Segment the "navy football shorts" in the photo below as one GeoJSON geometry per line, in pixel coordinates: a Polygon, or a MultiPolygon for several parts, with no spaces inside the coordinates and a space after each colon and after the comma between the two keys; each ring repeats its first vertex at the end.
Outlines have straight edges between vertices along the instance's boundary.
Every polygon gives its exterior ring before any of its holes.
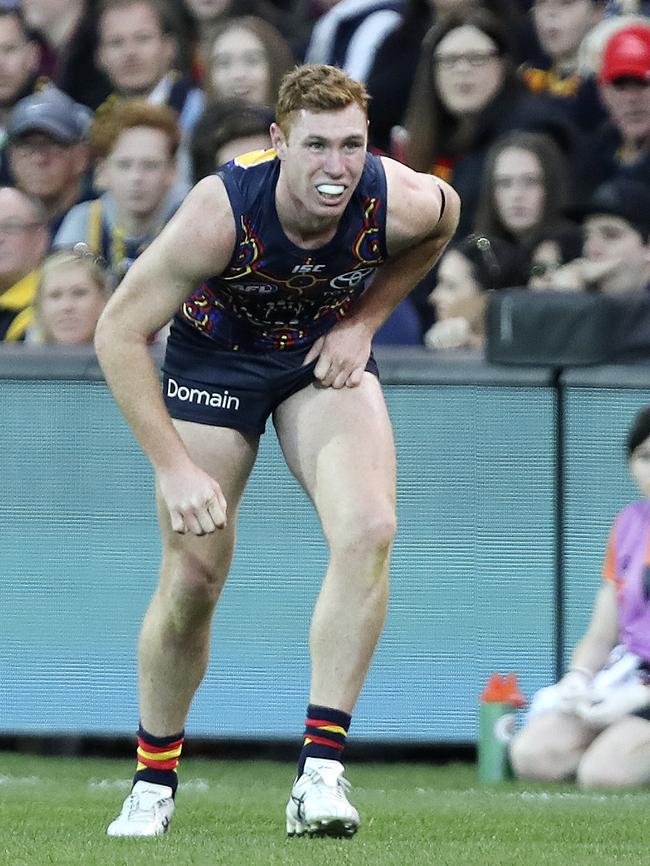
{"type": "MultiPolygon", "coordinates": [[[[310,347],[263,353],[251,353],[223,349],[208,338],[194,332],[191,326],[180,326],[175,321],[168,338],[163,368],[163,395],[166,406],[172,418],[215,426],[234,428],[246,433],[259,434],[264,432],[267,419],[284,400],[314,381],[315,360],[305,366],[304,361],[310,347]]],[[[377,364],[371,353],[365,369],[378,376],[377,364]]]]}

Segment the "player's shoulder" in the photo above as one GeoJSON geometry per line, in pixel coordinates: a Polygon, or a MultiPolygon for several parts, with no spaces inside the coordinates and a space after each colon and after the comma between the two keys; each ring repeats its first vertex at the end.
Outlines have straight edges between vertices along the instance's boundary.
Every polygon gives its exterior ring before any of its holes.
{"type": "Polygon", "coordinates": [[[206,216],[211,217],[218,217],[231,210],[228,197],[223,180],[216,175],[211,175],[198,181],[186,195],[178,212],[178,216],[183,220],[194,219],[205,220],[206,216]]]}
{"type": "Polygon", "coordinates": [[[275,168],[278,162],[276,152],[272,147],[264,150],[256,150],[244,153],[233,158],[218,169],[217,176],[222,178],[228,185],[233,184],[243,187],[265,183],[268,176],[275,168]]]}
{"type": "Polygon", "coordinates": [[[403,232],[414,237],[425,237],[434,232],[444,214],[451,216],[458,213],[460,206],[459,197],[453,188],[434,175],[417,172],[405,165],[389,157],[380,157],[386,174],[389,224],[399,235],[403,232]]]}
{"type": "Polygon", "coordinates": [[[440,201],[440,190],[447,185],[434,175],[418,172],[398,161],[389,157],[381,156],[381,161],[386,175],[389,192],[393,192],[396,201],[402,200],[406,197],[412,197],[421,199],[421,204],[426,205],[427,203],[434,208],[440,201]]]}

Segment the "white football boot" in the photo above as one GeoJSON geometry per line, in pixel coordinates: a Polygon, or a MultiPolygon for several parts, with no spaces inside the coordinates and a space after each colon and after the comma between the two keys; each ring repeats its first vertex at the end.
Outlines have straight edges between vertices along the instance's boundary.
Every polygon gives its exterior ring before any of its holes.
{"type": "Polygon", "coordinates": [[[129,837],[151,837],[163,835],[168,829],[174,810],[174,801],[171,787],[156,784],[145,781],[137,781],[129,795],[125,800],[119,815],[108,827],[107,832],[108,836],[129,837]]]}
{"type": "Polygon", "coordinates": [[[286,809],[286,824],[288,836],[310,836],[351,837],[357,832],[360,822],[359,814],[346,798],[351,785],[343,776],[344,767],[339,761],[316,758],[306,758],[303,774],[295,780],[286,809]]]}

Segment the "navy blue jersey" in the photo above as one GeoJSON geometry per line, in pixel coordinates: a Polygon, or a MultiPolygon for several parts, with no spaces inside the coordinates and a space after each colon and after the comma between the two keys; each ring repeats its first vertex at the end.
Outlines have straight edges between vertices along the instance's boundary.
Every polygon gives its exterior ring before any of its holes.
{"type": "Polygon", "coordinates": [[[273,150],[254,152],[235,159],[218,172],[225,185],[235,218],[237,234],[234,252],[228,265],[221,275],[208,278],[185,302],[177,317],[223,347],[251,351],[272,351],[303,347],[312,343],[348,313],[355,300],[361,295],[375,270],[386,259],[386,178],[380,159],[368,153],[360,181],[340,220],[335,236],[322,248],[306,250],[295,245],[285,235],[277,215],[275,194],[281,164],[273,150]]]}

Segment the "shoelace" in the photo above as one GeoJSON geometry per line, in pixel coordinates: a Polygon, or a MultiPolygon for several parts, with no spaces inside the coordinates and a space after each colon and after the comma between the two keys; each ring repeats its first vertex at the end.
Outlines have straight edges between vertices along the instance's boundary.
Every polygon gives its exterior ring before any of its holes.
{"type": "Polygon", "coordinates": [[[143,816],[147,815],[150,813],[154,814],[155,807],[162,801],[160,800],[153,801],[146,809],[140,807],[140,795],[131,793],[128,802],[128,812],[129,820],[135,813],[141,812],[143,816]]]}
{"type": "Polygon", "coordinates": [[[321,783],[334,794],[338,797],[347,797],[352,787],[351,783],[341,774],[337,778],[335,786],[328,784],[321,774],[316,769],[310,769],[309,774],[315,783],[321,783]]]}

